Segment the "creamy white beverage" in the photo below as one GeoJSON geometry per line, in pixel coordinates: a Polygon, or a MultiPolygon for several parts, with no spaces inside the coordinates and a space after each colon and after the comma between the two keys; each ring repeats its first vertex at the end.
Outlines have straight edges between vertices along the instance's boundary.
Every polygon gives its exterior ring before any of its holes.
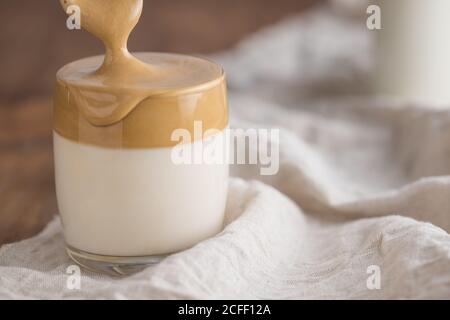
{"type": "Polygon", "coordinates": [[[408,99],[447,104],[450,103],[450,92],[448,88],[450,83],[450,1],[446,0],[378,0],[374,2],[380,5],[381,11],[381,30],[376,30],[376,59],[374,83],[376,92],[384,94],[391,94],[408,99]]]}
{"type": "MultiPolygon", "coordinates": [[[[227,190],[228,165],[224,164],[175,164],[171,159],[172,148],[130,149],[113,149],[77,143],[54,133],[56,187],[59,207],[64,225],[64,232],[67,243],[72,247],[92,253],[114,256],[140,256],[173,253],[190,247],[197,243],[218,233],[222,230],[227,190]]],[[[213,137],[218,149],[222,147],[222,137],[213,137]]]]}

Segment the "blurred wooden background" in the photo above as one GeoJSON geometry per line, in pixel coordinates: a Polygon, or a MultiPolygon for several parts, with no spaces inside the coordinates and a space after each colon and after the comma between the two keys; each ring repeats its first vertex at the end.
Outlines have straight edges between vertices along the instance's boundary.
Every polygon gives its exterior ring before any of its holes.
{"type": "MultiPolygon", "coordinates": [[[[2,0],[0,4],[0,244],[15,241],[33,235],[41,229],[57,211],[54,191],[51,140],[51,105],[50,98],[57,69],[66,63],[86,56],[102,53],[103,48],[98,41],[83,31],[68,31],[65,26],[66,17],[56,0],[2,0]]],[[[297,14],[320,0],[145,0],[144,11],[141,21],[130,39],[129,47],[133,51],[165,51],[187,53],[206,53],[230,48],[247,35],[290,15],[297,14]]]]}
{"type": "MultiPolygon", "coordinates": [[[[46,95],[51,93],[55,73],[62,65],[79,58],[102,53],[103,49],[99,41],[83,31],[78,30],[70,31],[65,26],[66,17],[57,0],[16,0],[12,1],[0,1],[0,99],[4,100],[15,101],[30,97],[46,95]]],[[[130,38],[129,46],[131,51],[163,51],[187,53],[205,53],[229,48],[245,36],[288,15],[298,13],[310,4],[320,0],[149,0],[145,0],[144,11],[140,22],[130,38]]]]}

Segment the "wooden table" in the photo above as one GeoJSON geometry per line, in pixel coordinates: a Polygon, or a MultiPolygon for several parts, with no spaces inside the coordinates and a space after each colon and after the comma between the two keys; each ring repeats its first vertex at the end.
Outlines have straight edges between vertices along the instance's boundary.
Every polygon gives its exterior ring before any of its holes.
{"type": "Polygon", "coordinates": [[[0,105],[0,245],[29,237],[40,231],[57,212],[56,199],[54,189],[54,182],[51,133],[52,123],[51,102],[46,100],[33,101],[11,105],[0,105]]]}

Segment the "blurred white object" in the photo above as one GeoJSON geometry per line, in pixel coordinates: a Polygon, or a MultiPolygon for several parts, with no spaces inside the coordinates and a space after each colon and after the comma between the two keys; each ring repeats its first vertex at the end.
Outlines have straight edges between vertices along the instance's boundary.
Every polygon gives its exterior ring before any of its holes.
{"type": "Polygon", "coordinates": [[[374,85],[376,92],[396,95],[405,98],[429,103],[450,104],[450,0],[378,0],[374,2],[380,5],[382,29],[377,31],[377,48],[374,85]]]}

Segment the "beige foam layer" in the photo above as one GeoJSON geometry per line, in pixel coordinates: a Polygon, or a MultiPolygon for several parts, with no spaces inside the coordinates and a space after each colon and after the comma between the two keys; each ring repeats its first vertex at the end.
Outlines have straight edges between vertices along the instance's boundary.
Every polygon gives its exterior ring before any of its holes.
{"type": "Polygon", "coordinates": [[[101,57],[94,57],[69,64],[58,72],[54,101],[54,129],[62,136],[75,141],[100,146],[115,148],[135,148],[168,147],[178,143],[171,140],[172,131],[181,128],[188,130],[194,139],[194,121],[201,121],[203,125],[203,130],[214,129],[223,130],[228,124],[227,100],[225,76],[219,67],[210,61],[198,58],[168,54],[145,53],[137,56],[145,61],[174,61],[173,64],[195,59],[197,67],[203,66],[200,79],[191,76],[190,86],[174,86],[164,90],[161,84],[146,87],[133,87],[122,90],[112,88],[108,86],[102,87],[97,84],[93,85],[85,80],[77,82],[81,74],[101,63],[101,57]],[[209,70],[209,79],[205,77],[204,70],[209,70]],[[215,70],[215,79],[211,70],[215,70]]]}

